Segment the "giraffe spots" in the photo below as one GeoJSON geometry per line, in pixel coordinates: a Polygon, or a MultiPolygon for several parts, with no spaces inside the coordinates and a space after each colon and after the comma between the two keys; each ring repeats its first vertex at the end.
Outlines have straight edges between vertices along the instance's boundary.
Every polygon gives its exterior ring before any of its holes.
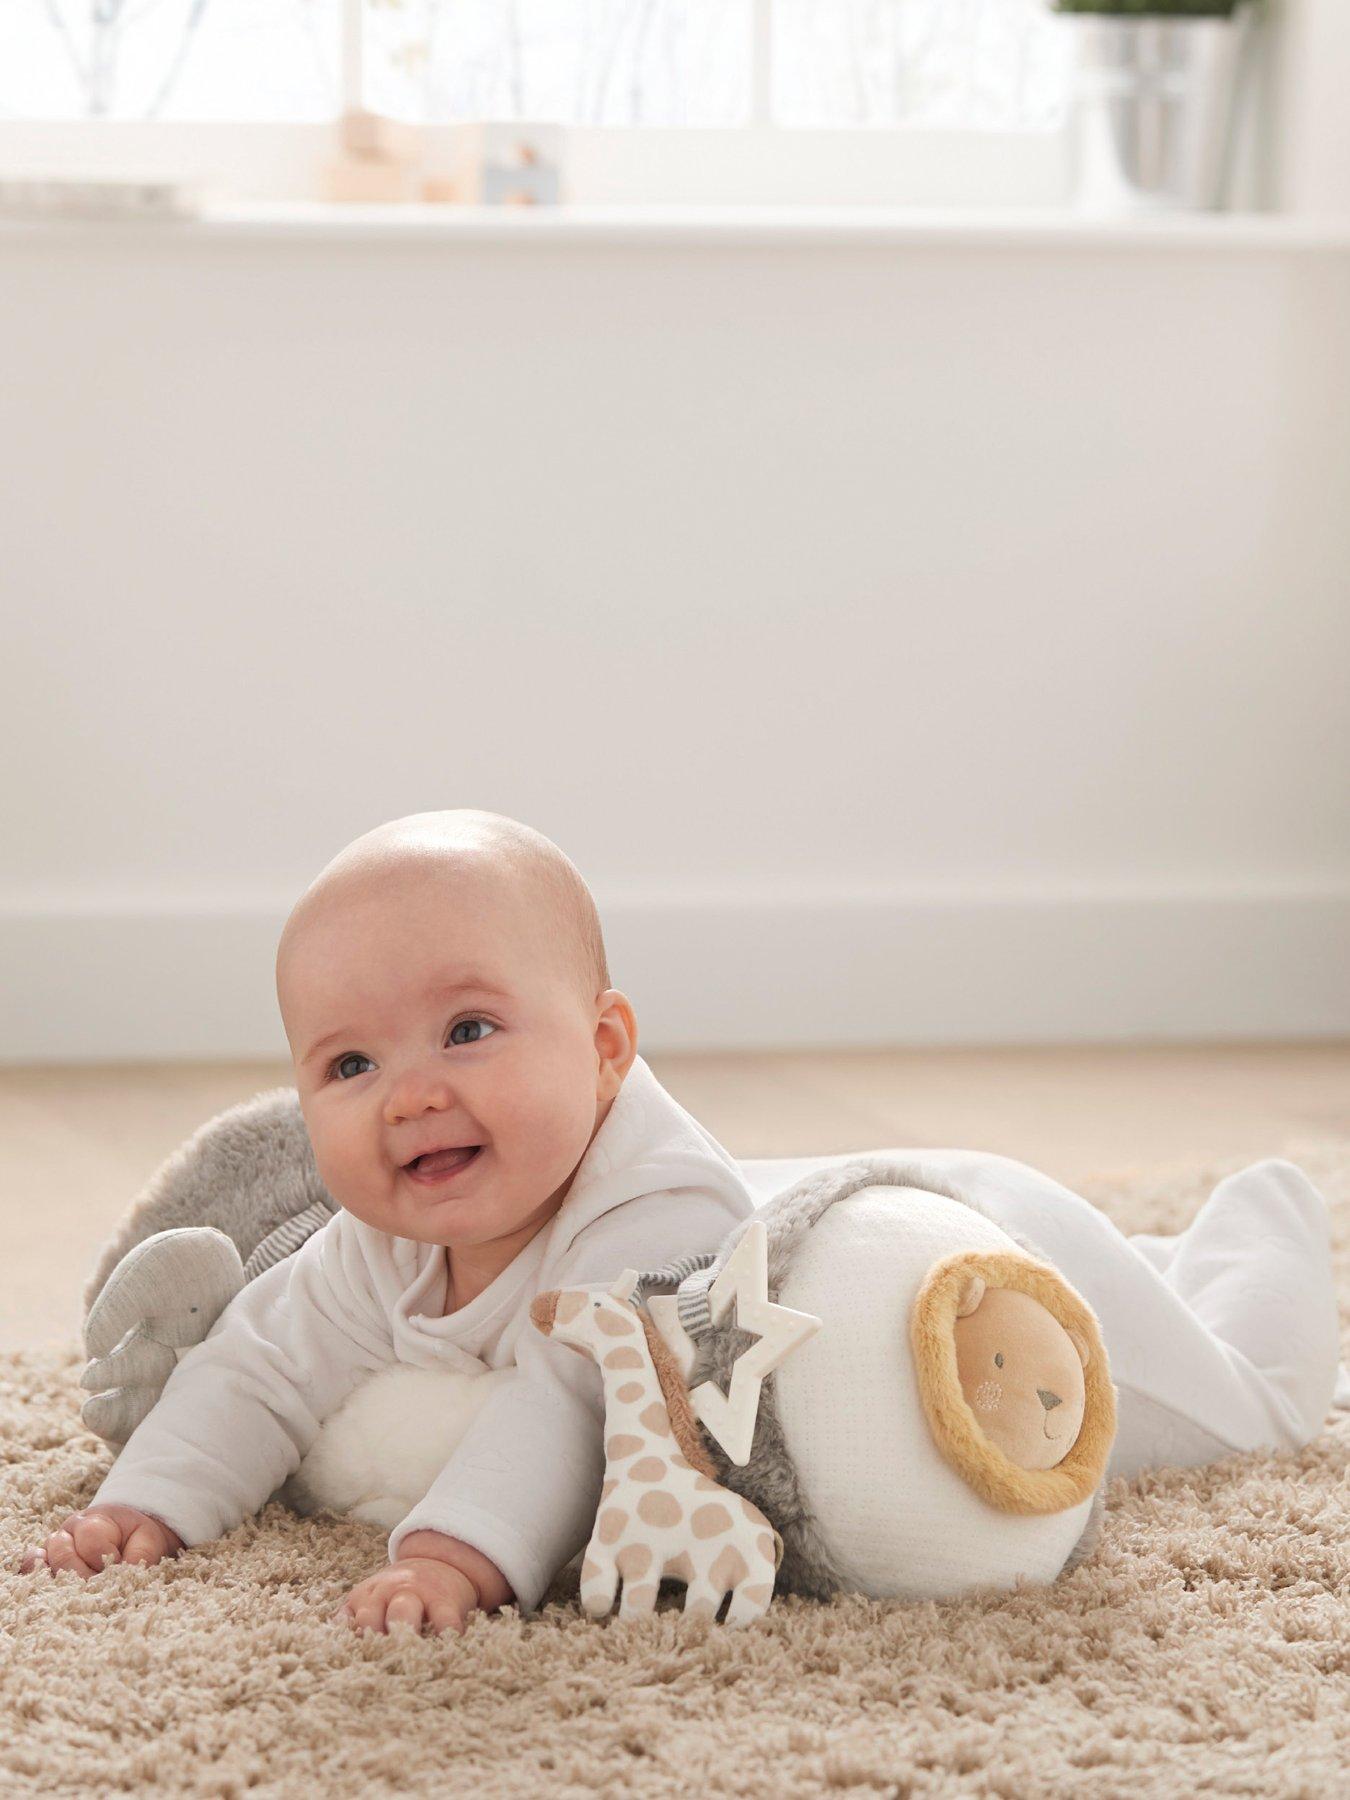
{"type": "Polygon", "coordinates": [[[603,1358],[603,1368],[617,1370],[629,1369],[641,1369],[645,1366],[642,1356],[636,1349],[629,1346],[621,1346],[608,1351],[603,1358]]]}
{"type": "Polygon", "coordinates": [[[761,1532],[756,1539],[756,1546],[759,1553],[766,1561],[777,1563],[777,1547],[774,1537],[768,1532],[761,1532]]]}
{"type": "Polygon", "coordinates": [[[738,1590],[743,1599],[755,1605],[767,1605],[771,1598],[773,1590],[772,1583],[756,1583],[747,1585],[738,1590]]]}
{"type": "Polygon", "coordinates": [[[618,1553],[616,1559],[616,1568],[626,1582],[637,1580],[646,1574],[652,1561],[652,1550],[648,1545],[637,1543],[628,1543],[618,1553]]]}
{"type": "Polygon", "coordinates": [[[614,1506],[600,1513],[595,1533],[596,1540],[607,1547],[615,1543],[622,1533],[627,1522],[627,1514],[614,1506]]]}
{"type": "Polygon", "coordinates": [[[588,1555],[583,1560],[580,1576],[580,1580],[583,1585],[598,1578],[602,1572],[599,1564],[588,1555]]]}
{"type": "Polygon", "coordinates": [[[631,1434],[615,1433],[606,1440],[606,1454],[609,1461],[619,1460],[639,1453],[645,1447],[642,1439],[631,1434]]]}
{"type": "Polygon", "coordinates": [[[709,1574],[713,1587],[722,1593],[735,1587],[749,1575],[749,1569],[742,1554],[732,1545],[727,1545],[721,1550],[711,1566],[709,1574]]]}
{"type": "Polygon", "coordinates": [[[667,1475],[667,1464],[663,1457],[649,1455],[641,1458],[631,1466],[627,1472],[629,1478],[636,1481],[648,1482],[662,1480],[667,1475]]]}
{"type": "Polygon", "coordinates": [[[576,1317],[586,1306],[586,1295],[576,1290],[557,1291],[553,1323],[564,1323],[576,1317]]]}
{"type": "Polygon", "coordinates": [[[603,1481],[600,1497],[600,1503],[603,1504],[619,1485],[617,1478],[611,1478],[603,1481]]]}
{"type": "Polygon", "coordinates": [[[688,1583],[694,1579],[694,1571],[692,1561],[688,1552],[683,1550],[667,1560],[664,1573],[666,1577],[688,1583]]]}
{"type": "Polygon", "coordinates": [[[654,1584],[640,1587],[625,1587],[624,1594],[628,1614],[650,1611],[655,1607],[658,1590],[654,1584]]]}
{"type": "Polygon", "coordinates": [[[629,1314],[601,1309],[595,1312],[595,1323],[599,1330],[605,1334],[614,1337],[632,1335],[637,1329],[634,1319],[629,1314]]]}
{"type": "Polygon", "coordinates": [[[694,1537],[702,1539],[709,1538],[731,1529],[733,1522],[730,1512],[724,1505],[719,1502],[706,1504],[696,1508],[692,1515],[691,1521],[694,1537]]]}
{"type": "Polygon", "coordinates": [[[637,1504],[638,1517],[646,1524],[658,1527],[670,1527],[679,1524],[683,1516],[681,1506],[672,1495],[663,1491],[652,1491],[642,1495],[637,1504]]]}
{"type": "Polygon", "coordinates": [[[615,1391],[615,1398],[620,1402],[625,1404],[634,1402],[642,1398],[645,1390],[643,1384],[637,1381],[630,1381],[622,1384],[615,1391]]]}
{"type": "Polygon", "coordinates": [[[705,1475],[699,1473],[696,1477],[693,1485],[697,1491],[706,1492],[724,1493],[727,1491],[720,1487],[718,1483],[705,1475]]]}
{"type": "Polygon", "coordinates": [[[652,1402],[639,1416],[640,1421],[647,1430],[658,1436],[670,1435],[670,1422],[667,1409],[662,1402],[652,1402]]]}
{"type": "Polygon", "coordinates": [[[692,1466],[684,1456],[677,1450],[671,1453],[670,1458],[671,1463],[674,1468],[684,1471],[690,1470],[692,1466]]]}

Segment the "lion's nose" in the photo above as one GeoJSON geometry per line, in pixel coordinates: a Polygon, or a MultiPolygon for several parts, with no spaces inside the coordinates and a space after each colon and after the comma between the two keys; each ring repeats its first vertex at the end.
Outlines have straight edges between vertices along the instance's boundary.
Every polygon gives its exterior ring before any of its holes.
{"type": "Polygon", "coordinates": [[[1061,1397],[1048,1390],[1038,1389],[1038,1395],[1045,1410],[1049,1412],[1062,1403],[1061,1397]]]}

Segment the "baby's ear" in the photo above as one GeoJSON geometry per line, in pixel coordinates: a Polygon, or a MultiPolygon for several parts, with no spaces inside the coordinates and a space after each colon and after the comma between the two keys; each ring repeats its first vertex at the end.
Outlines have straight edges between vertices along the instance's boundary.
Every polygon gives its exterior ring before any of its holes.
{"type": "Polygon", "coordinates": [[[1065,1330],[1072,1343],[1082,1365],[1086,1370],[1090,1361],[1090,1351],[1088,1343],[1082,1333],[1075,1328],[1066,1326],[1065,1330]]]}
{"type": "Polygon", "coordinates": [[[956,1317],[967,1317],[977,1310],[985,1294],[986,1284],[982,1278],[976,1275],[970,1275],[962,1286],[956,1308],[956,1317]]]}

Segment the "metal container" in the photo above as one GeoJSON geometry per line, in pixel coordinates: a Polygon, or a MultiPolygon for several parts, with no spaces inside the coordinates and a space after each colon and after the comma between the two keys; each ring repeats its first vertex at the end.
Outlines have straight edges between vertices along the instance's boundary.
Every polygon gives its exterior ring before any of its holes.
{"type": "Polygon", "coordinates": [[[1077,38],[1072,114],[1074,165],[1073,203],[1082,210],[1114,216],[1143,212],[1217,210],[1224,199],[1251,8],[1243,5],[1232,18],[1080,15],[1066,17],[1077,38]]]}

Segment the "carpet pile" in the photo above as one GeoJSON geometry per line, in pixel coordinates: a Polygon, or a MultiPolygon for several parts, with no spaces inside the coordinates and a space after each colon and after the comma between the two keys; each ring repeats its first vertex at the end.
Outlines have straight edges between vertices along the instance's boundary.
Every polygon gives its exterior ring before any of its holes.
{"type": "MultiPolygon", "coordinates": [[[[0,1793],[53,1795],[320,1796],[428,1794],[523,1800],[525,1796],[768,1796],[960,1794],[1008,1796],[1328,1795],[1345,1791],[1350,1725],[1350,1414],[1299,1455],[1236,1457],[1205,1470],[1165,1472],[1111,1485],[1105,1536],[1094,1557],[1052,1589],[947,1604],[777,1601],[764,1621],[740,1632],[682,1619],[676,1594],[653,1619],[596,1626],[577,1611],[574,1576],[561,1576],[538,1616],[476,1617],[464,1638],[356,1637],[328,1619],[351,1585],[385,1561],[384,1537],[372,1528],[332,1519],[298,1519],[276,1503],[223,1539],[149,1571],[115,1566],[90,1582],[17,1573],[20,1552],[94,1494],[110,1453],[79,1421],[81,1351],[74,1345],[0,1357],[0,1793]]],[[[1126,1230],[1178,1230],[1234,1162],[1105,1176],[1081,1188],[1126,1230]]],[[[1332,1204],[1343,1318],[1350,1323],[1350,1144],[1321,1141],[1286,1146],[1332,1204]]]]}

